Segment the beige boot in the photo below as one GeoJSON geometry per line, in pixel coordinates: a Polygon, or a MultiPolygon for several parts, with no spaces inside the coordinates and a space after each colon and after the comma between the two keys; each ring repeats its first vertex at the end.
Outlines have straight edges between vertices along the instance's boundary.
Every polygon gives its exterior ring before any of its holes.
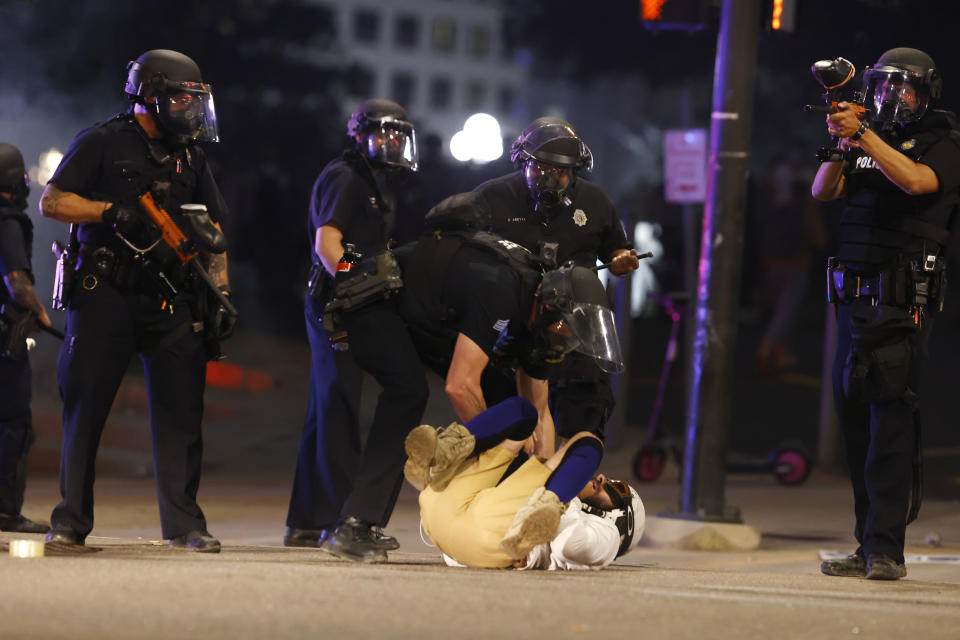
{"type": "Polygon", "coordinates": [[[442,491],[456,475],[462,464],[474,450],[476,443],[475,437],[461,424],[454,422],[438,433],[438,440],[433,464],[430,469],[430,475],[429,486],[436,491],[442,491]]]}
{"type": "Polygon", "coordinates": [[[464,460],[472,453],[475,447],[475,438],[464,426],[454,422],[439,432],[428,425],[422,425],[412,430],[405,441],[405,447],[408,458],[404,468],[405,477],[413,486],[422,491],[428,484],[434,491],[442,491],[455,476],[464,460]]]}
{"type": "Polygon", "coordinates": [[[438,439],[438,431],[430,425],[421,425],[411,430],[405,440],[405,449],[408,457],[404,467],[404,474],[406,478],[418,491],[422,491],[428,485],[430,476],[430,468],[434,461],[438,439]]]}
{"type": "Polygon", "coordinates": [[[511,525],[500,544],[500,549],[513,559],[524,559],[535,546],[551,541],[555,537],[564,508],[557,495],[539,486],[517,513],[511,525]]]}

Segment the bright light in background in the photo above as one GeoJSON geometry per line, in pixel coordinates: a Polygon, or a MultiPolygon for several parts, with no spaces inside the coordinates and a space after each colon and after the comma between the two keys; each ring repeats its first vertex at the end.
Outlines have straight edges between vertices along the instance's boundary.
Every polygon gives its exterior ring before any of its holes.
{"type": "MultiPolygon", "coordinates": [[[[658,291],[660,287],[652,266],[661,259],[663,247],[660,241],[661,228],[659,224],[654,224],[647,222],[638,222],[634,230],[634,245],[639,255],[650,251],[654,254],[652,258],[640,260],[639,266],[631,275],[631,286],[630,317],[638,317],[643,313],[649,295],[658,291]]],[[[597,273],[605,288],[610,278],[609,270],[603,269],[597,273]]]]}
{"type": "Polygon", "coordinates": [[[771,28],[774,30],[780,30],[782,25],[782,20],[781,20],[784,8],[783,4],[783,0],[773,0],[773,6],[771,24],[771,28]]]}
{"type": "Polygon", "coordinates": [[[486,163],[496,160],[502,156],[503,152],[502,134],[499,123],[492,115],[484,113],[478,113],[471,116],[466,120],[462,130],[453,135],[449,144],[451,155],[457,160],[463,162],[472,161],[478,163],[486,163]]]}
{"type": "Polygon", "coordinates": [[[32,184],[37,185],[45,185],[59,165],[63,157],[63,153],[57,148],[52,148],[39,155],[39,165],[30,168],[29,175],[32,184]]]}
{"type": "Polygon", "coordinates": [[[648,296],[659,290],[659,284],[653,269],[653,265],[660,260],[663,252],[663,246],[660,240],[661,225],[644,222],[638,222],[634,229],[634,245],[640,254],[650,251],[654,254],[652,258],[641,260],[638,267],[632,275],[631,300],[631,317],[637,317],[643,312],[648,296]]]}

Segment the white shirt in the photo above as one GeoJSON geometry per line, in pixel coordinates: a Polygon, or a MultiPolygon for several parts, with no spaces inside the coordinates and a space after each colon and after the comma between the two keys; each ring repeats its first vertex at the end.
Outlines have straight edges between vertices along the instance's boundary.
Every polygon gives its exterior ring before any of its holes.
{"type": "MultiPolygon", "coordinates": [[[[616,526],[611,522],[600,517],[582,511],[580,500],[575,497],[569,504],[561,519],[557,534],[551,542],[536,546],[528,555],[523,569],[568,570],[598,570],[607,566],[615,560],[620,543],[620,535],[616,526]]],[[[443,553],[443,560],[449,566],[464,566],[443,553]]]]}

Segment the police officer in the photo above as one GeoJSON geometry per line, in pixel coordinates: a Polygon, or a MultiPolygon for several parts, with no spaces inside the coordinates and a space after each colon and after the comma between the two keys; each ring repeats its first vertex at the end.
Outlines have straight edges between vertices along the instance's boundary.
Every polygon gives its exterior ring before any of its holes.
{"type": "MultiPolygon", "coordinates": [[[[67,546],[82,545],[93,526],[93,489],[96,452],[105,421],[132,354],[139,354],[145,369],[162,534],[175,547],[204,552],[219,552],[220,542],[208,533],[205,517],[196,500],[201,468],[202,444],[201,428],[206,360],[217,351],[217,342],[231,335],[234,319],[229,314],[204,312],[209,293],[161,240],[155,227],[144,219],[136,201],[145,191],[180,224],[182,204],[204,205],[217,231],[227,210],[205,155],[196,142],[219,140],[212,91],[192,58],[171,50],[150,50],[129,64],[125,89],[131,109],[84,131],[74,140],[45,190],[40,205],[45,216],[71,224],[71,243],[79,245],[79,262],[68,297],[66,339],[58,361],[58,381],[64,404],[60,485],[62,500],[52,513],[48,542],[67,546]]],[[[225,294],[229,294],[225,254],[205,254],[211,279],[225,294]]]]}
{"type": "MultiPolygon", "coordinates": [[[[306,319],[312,354],[310,407],[304,427],[288,518],[287,546],[321,546],[335,555],[358,562],[383,562],[387,551],[399,548],[396,539],[381,532],[391,516],[402,481],[403,438],[422,416],[428,393],[423,371],[392,299],[385,299],[345,315],[349,351],[332,351],[329,336],[320,323],[320,313],[330,298],[340,262],[345,270],[353,266],[344,255],[348,244],[356,255],[370,259],[387,249],[395,224],[395,199],[387,184],[390,174],[417,170],[416,134],[402,106],[390,100],[374,99],[362,103],[348,121],[349,149],[325,167],[313,188],[309,225],[313,247],[315,292],[306,299],[306,319]],[[383,387],[365,447],[360,448],[358,412],[362,370],[369,372],[383,387]]],[[[335,281],[350,277],[344,270],[335,281]]]]}
{"type": "MultiPolygon", "coordinates": [[[[530,250],[555,260],[558,265],[571,261],[580,266],[591,267],[598,261],[611,262],[610,271],[617,275],[626,275],[639,266],[636,251],[632,249],[612,203],[598,186],[577,175],[577,171],[593,169],[593,154],[569,123],[559,118],[543,117],[535,120],[526,127],[511,147],[511,160],[519,170],[485,183],[474,189],[487,199],[492,214],[490,230],[530,250]]],[[[585,428],[603,439],[604,427],[614,405],[609,375],[579,353],[573,353],[550,375],[550,401],[559,436],[567,439],[585,428]]],[[[488,373],[485,378],[485,388],[493,401],[510,392],[510,384],[503,388],[502,380],[488,373]]]]}
{"type": "Polygon", "coordinates": [[[903,552],[905,529],[919,507],[919,380],[933,317],[943,297],[944,253],[960,200],[960,136],[953,113],[930,109],[930,103],[941,95],[941,76],[930,56],[914,48],[896,48],[886,52],[864,74],[864,96],[869,115],[859,114],[853,105],[841,101],[837,112],[827,116],[827,131],[842,140],[839,150],[825,150],[811,191],[818,200],[846,199],[841,221],[838,254],[828,262],[831,301],[837,302],[838,342],[832,377],[836,404],[845,439],[848,464],[854,489],[857,551],[843,560],[823,562],[821,569],[824,574],[894,580],[906,575],[903,552]]]}
{"type": "Polygon", "coordinates": [[[552,366],[575,349],[612,371],[622,370],[622,357],[605,290],[592,270],[575,265],[542,273],[542,261],[520,245],[478,229],[492,215],[488,201],[481,193],[473,192],[449,197],[430,211],[425,219],[433,231],[421,239],[404,259],[405,288],[401,292],[401,309],[423,360],[446,380],[445,390],[461,421],[466,422],[487,408],[489,400],[481,381],[487,367],[513,382],[513,392],[529,399],[539,413],[537,439],[553,434],[554,424],[548,404],[546,380],[552,366]]]}
{"type": "MultiPolygon", "coordinates": [[[[47,533],[49,527],[26,518],[20,513],[24,499],[27,453],[34,440],[30,407],[32,390],[29,360],[24,353],[17,357],[11,352],[8,356],[0,355],[0,531],[27,533],[47,533]]],[[[6,286],[0,288],[0,307],[4,308],[12,304],[35,315],[37,321],[49,327],[51,322],[33,287],[34,281],[31,264],[33,225],[26,212],[29,183],[22,155],[16,147],[7,143],[0,143],[0,273],[6,286]]],[[[4,343],[10,337],[0,336],[0,343],[4,343]]]]}

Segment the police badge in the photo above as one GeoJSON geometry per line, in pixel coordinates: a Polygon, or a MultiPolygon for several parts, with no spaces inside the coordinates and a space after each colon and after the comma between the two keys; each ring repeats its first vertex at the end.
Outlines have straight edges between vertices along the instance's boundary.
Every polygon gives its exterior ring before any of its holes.
{"type": "Polygon", "coordinates": [[[587,217],[584,210],[577,208],[573,214],[572,218],[575,224],[581,227],[585,225],[587,221],[587,217]]]}
{"type": "Polygon", "coordinates": [[[900,146],[901,150],[907,151],[913,148],[917,143],[916,139],[910,139],[903,142],[900,146]]]}

